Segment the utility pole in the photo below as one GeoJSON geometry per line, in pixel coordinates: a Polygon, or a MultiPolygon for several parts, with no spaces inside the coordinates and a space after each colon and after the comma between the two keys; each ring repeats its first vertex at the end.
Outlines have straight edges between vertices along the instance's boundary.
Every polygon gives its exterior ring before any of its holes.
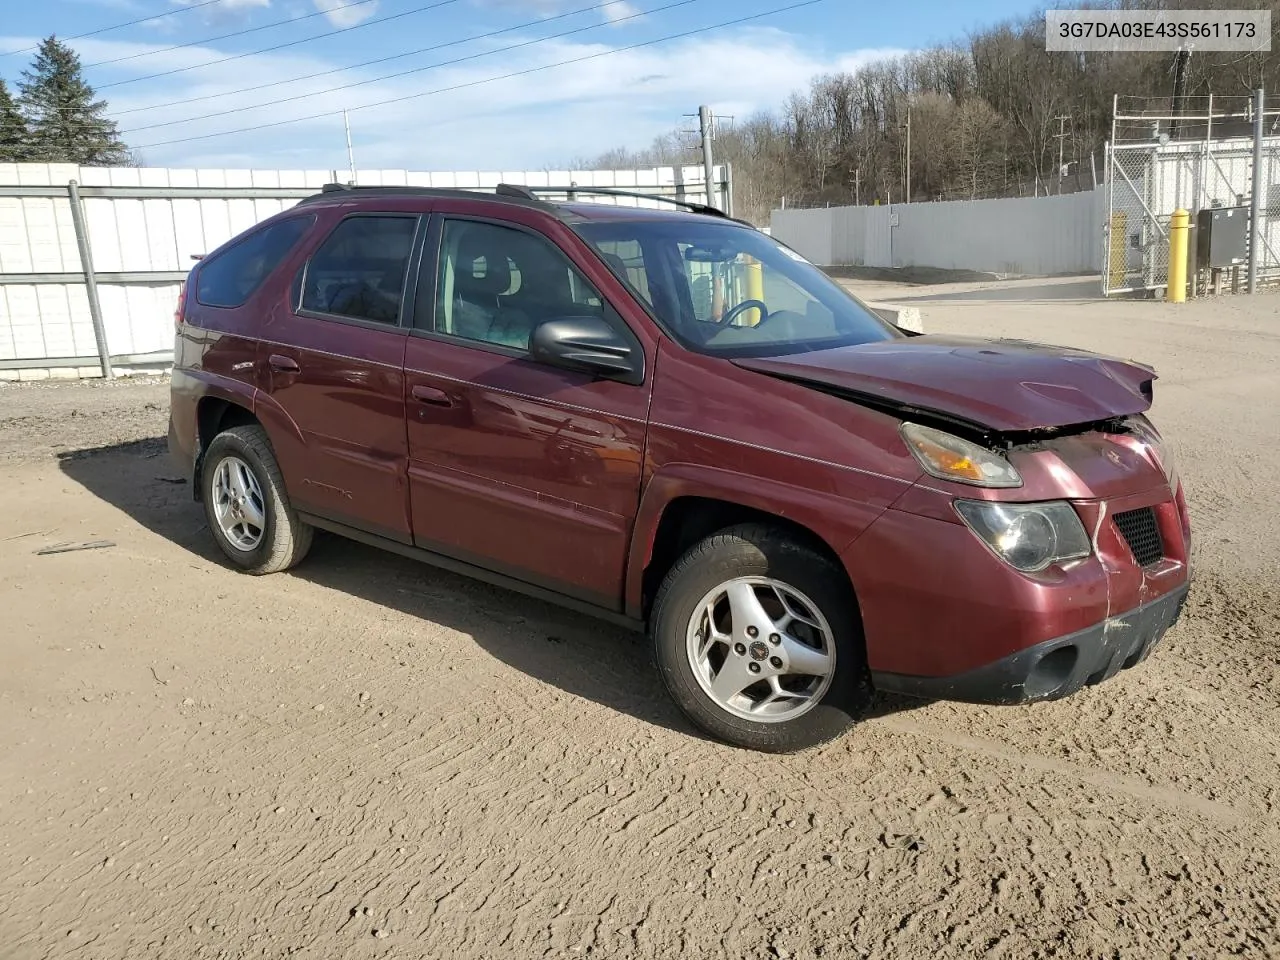
{"type": "Polygon", "coordinates": [[[1262,241],[1259,219],[1263,186],[1263,147],[1265,99],[1264,88],[1255,89],[1252,194],[1250,204],[1250,239],[1248,263],[1248,291],[1251,295],[1257,292],[1257,278],[1260,248],[1262,241]]]}
{"type": "Polygon", "coordinates": [[[1060,130],[1056,137],[1058,141],[1057,191],[1060,196],[1062,189],[1065,131],[1065,123],[1071,119],[1070,115],[1061,115],[1054,118],[1059,122],[1060,130]]]}
{"type": "Polygon", "coordinates": [[[1176,139],[1181,118],[1185,108],[1185,96],[1189,63],[1191,52],[1190,47],[1183,47],[1177,51],[1175,63],[1175,77],[1172,107],[1172,117],[1169,133],[1171,141],[1176,139]]]}
{"type": "Polygon", "coordinates": [[[853,172],[854,176],[855,196],[855,206],[860,205],[860,167],[855,167],[853,172]]]}
{"type": "Polygon", "coordinates": [[[909,203],[911,199],[911,109],[909,99],[907,106],[906,133],[906,153],[904,175],[905,190],[904,203],[909,203]]]}
{"type": "Polygon", "coordinates": [[[347,109],[344,107],[343,112],[344,127],[349,166],[349,184],[354,186],[356,183],[356,171],[347,109]]]}
{"type": "Polygon", "coordinates": [[[717,206],[715,195],[714,170],[712,146],[714,123],[711,107],[702,104],[699,108],[700,129],[703,157],[704,173],[708,206],[717,206]]]}

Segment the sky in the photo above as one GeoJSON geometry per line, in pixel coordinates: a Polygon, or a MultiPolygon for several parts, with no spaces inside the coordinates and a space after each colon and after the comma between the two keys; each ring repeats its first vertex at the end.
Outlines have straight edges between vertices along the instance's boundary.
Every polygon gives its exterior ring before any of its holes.
{"type": "Polygon", "coordinates": [[[815,0],[786,11],[803,0],[42,0],[36,3],[5,0],[0,47],[0,75],[14,88],[37,40],[52,33],[71,43],[126,141],[148,166],[280,169],[346,169],[347,155],[342,111],[346,107],[357,168],[490,171],[557,169],[616,147],[644,147],[659,135],[696,122],[684,117],[705,103],[726,119],[777,107],[817,75],[856,68],[860,63],[960,38],[975,27],[1029,12],[1027,0],[815,0]]]}

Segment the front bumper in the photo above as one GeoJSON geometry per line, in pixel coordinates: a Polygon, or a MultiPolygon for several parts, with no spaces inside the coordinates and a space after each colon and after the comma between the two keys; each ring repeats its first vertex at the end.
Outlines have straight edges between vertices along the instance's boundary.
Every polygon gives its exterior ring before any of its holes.
{"type": "Polygon", "coordinates": [[[1063,698],[1087,685],[1097,684],[1141,662],[1180,616],[1190,587],[1187,583],[1154,601],[1080,631],[1038,643],[980,667],[953,676],[927,677],[872,671],[872,681],[877,690],[925,698],[993,704],[1012,704],[1063,698]]]}

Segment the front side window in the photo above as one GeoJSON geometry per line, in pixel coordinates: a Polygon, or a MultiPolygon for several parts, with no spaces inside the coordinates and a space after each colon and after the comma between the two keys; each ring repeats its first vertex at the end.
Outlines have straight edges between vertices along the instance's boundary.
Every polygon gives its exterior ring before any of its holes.
{"type": "Polygon", "coordinates": [[[602,297],[555,246],[545,239],[520,230],[479,221],[447,220],[443,227],[437,287],[436,332],[525,351],[535,326],[549,319],[605,315],[602,297]]]}
{"type": "Polygon", "coordinates": [[[258,230],[222,252],[202,262],[197,271],[195,298],[202,305],[227,308],[242,306],[285,257],[315,220],[308,216],[282,220],[258,230]]]}
{"type": "Polygon", "coordinates": [[[399,324],[405,279],[418,223],[417,216],[351,216],[340,223],[314,254],[306,267],[301,302],[302,310],[328,315],[393,325],[399,324]]]}
{"type": "Polygon", "coordinates": [[[621,277],[642,296],[664,327],[684,345],[699,352],[734,357],[778,355],[892,339],[900,334],[796,253],[753,228],[710,218],[591,221],[574,227],[621,277]],[[623,248],[634,252],[629,259],[620,255],[623,248]]]}

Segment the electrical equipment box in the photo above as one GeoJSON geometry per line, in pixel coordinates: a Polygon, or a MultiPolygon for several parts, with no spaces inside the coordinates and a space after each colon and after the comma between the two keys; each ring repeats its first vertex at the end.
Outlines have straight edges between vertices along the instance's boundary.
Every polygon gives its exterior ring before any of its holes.
{"type": "Polygon", "coordinates": [[[1245,206],[1206,208],[1199,211],[1195,227],[1197,247],[1197,265],[1202,268],[1226,268],[1246,263],[1248,256],[1249,232],[1249,208],[1245,206]]]}

